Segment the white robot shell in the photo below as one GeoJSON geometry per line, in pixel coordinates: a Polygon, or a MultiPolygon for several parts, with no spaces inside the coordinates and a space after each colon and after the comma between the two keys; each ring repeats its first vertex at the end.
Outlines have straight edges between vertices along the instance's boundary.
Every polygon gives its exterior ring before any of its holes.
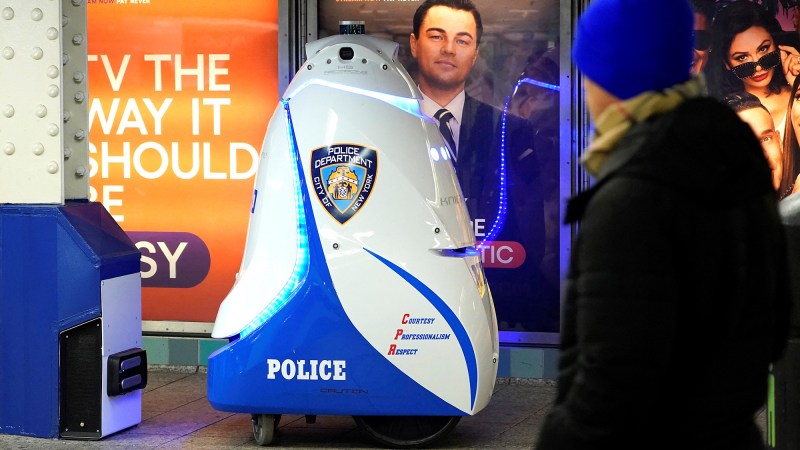
{"type": "Polygon", "coordinates": [[[419,108],[420,93],[402,66],[395,61],[398,44],[365,36],[334,36],[307,45],[307,54],[312,55],[290,84],[268,127],[256,179],[253,209],[243,261],[235,285],[220,307],[212,337],[232,337],[261,326],[270,317],[263,312],[280,308],[305,261],[302,236],[297,232],[303,209],[310,202],[323,253],[337,295],[352,325],[390,362],[429,391],[466,413],[475,413],[488,403],[494,384],[498,354],[497,326],[491,297],[477,253],[471,250],[475,241],[447,147],[433,121],[422,114],[419,108]],[[302,175],[308,197],[304,198],[298,189],[298,170],[302,175]],[[398,350],[413,350],[407,357],[395,357],[398,350]],[[455,374],[444,378],[436,368],[455,374]],[[443,301],[438,305],[431,303],[431,296],[443,301]]]}

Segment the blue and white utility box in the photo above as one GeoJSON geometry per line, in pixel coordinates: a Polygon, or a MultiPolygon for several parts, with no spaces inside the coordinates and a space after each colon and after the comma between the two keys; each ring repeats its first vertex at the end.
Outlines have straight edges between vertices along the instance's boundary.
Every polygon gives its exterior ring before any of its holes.
{"type": "Polygon", "coordinates": [[[141,389],[147,382],[147,364],[145,352],[141,348],[141,285],[139,251],[101,204],[80,201],[57,205],[0,205],[0,344],[0,433],[49,438],[97,439],[141,422],[141,389]]]}
{"type": "Polygon", "coordinates": [[[495,382],[498,354],[498,335],[494,309],[450,153],[434,122],[420,112],[418,89],[396,58],[398,44],[364,35],[333,36],[306,45],[309,58],[288,87],[272,117],[261,152],[244,257],[235,284],[220,308],[212,335],[231,341],[209,357],[208,399],[217,410],[254,413],[254,431],[260,444],[271,440],[258,437],[281,414],[351,414],[377,438],[392,445],[423,442],[451,428],[460,416],[475,414],[488,404],[495,382]],[[406,429],[428,424],[423,435],[395,435],[390,428],[413,417],[416,424],[402,423],[406,429]]]}

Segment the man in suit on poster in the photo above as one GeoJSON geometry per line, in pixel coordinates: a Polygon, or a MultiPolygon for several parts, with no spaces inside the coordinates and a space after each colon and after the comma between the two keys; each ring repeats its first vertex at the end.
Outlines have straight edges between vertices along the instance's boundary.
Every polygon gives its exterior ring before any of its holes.
{"type": "MultiPolygon", "coordinates": [[[[523,244],[525,252],[518,252],[515,257],[526,261],[526,283],[520,283],[520,273],[510,270],[498,270],[488,275],[494,292],[505,298],[519,297],[508,302],[510,316],[537,320],[553,315],[548,320],[557,332],[557,314],[535,314],[530,309],[544,249],[544,214],[541,188],[531,189],[531,183],[524,183],[524,189],[516,190],[515,179],[528,181],[537,178],[539,169],[528,164],[514,164],[532,153],[533,131],[527,122],[509,114],[506,121],[505,144],[503,148],[502,111],[470,96],[465,91],[466,81],[477,59],[483,29],[480,15],[472,0],[427,0],[417,10],[413,19],[413,31],[410,37],[411,53],[417,64],[417,81],[423,96],[422,111],[438,123],[443,136],[455,153],[456,172],[479,240],[489,234],[501,208],[500,178],[502,169],[506,171],[508,213],[495,239],[512,240],[523,244]],[[505,168],[501,168],[501,151],[505,147],[505,168]],[[514,207],[515,202],[521,206],[524,199],[525,211],[514,207]]],[[[508,323],[509,328],[530,328],[530,324],[508,323]]]]}
{"type": "Polygon", "coordinates": [[[438,122],[443,135],[455,152],[458,177],[468,203],[468,208],[473,217],[489,221],[495,217],[484,217],[489,211],[477,210],[478,193],[483,192],[487,166],[499,167],[499,146],[495,144],[500,115],[496,109],[466,94],[465,89],[466,81],[477,59],[482,30],[480,14],[471,0],[428,0],[421,5],[415,13],[410,41],[411,52],[418,65],[417,81],[423,94],[422,111],[438,122]]]}

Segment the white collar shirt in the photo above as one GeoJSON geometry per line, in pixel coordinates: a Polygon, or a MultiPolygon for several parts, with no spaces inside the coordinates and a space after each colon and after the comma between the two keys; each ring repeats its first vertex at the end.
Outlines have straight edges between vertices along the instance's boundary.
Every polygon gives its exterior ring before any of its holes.
{"type": "Polygon", "coordinates": [[[439,109],[444,108],[448,110],[454,117],[449,122],[450,127],[456,146],[456,156],[457,156],[460,139],[460,125],[462,121],[465,99],[465,92],[463,89],[451,102],[443,106],[438,104],[430,98],[423,92],[423,100],[421,103],[422,112],[429,117],[433,117],[439,109]]]}

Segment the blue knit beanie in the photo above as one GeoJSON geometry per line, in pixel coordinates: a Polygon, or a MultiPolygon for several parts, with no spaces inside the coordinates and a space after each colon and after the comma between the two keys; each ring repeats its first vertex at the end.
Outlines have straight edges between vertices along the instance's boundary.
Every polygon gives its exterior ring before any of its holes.
{"type": "Polygon", "coordinates": [[[694,47],[694,13],[686,0],[593,0],[579,19],[573,50],[573,58],[579,70],[595,83],[622,100],[628,99],[646,91],[660,91],[689,79],[694,47]]]}

